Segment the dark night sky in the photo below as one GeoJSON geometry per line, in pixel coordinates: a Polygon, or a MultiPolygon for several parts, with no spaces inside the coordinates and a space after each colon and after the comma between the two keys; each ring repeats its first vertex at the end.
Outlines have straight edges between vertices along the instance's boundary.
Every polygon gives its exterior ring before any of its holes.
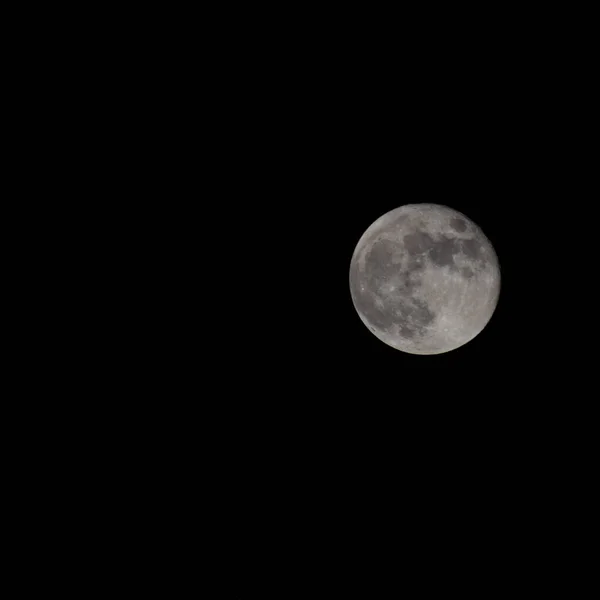
{"type": "MultiPolygon", "coordinates": [[[[225,379],[225,423],[237,489],[271,490],[271,500],[257,509],[270,515],[283,513],[288,535],[319,535],[326,522],[335,532],[336,543],[356,549],[358,539],[369,539],[366,513],[378,529],[391,526],[399,502],[432,507],[443,489],[476,487],[486,495],[517,456],[516,448],[525,442],[527,430],[539,420],[541,402],[539,373],[550,347],[545,299],[548,265],[543,263],[543,242],[534,224],[546,202],[540,198],[540,181],[554,176],[551,165],[518,134],[524,120],[506,116],[499,122],[502,105],[491,100],[465,105],[442,94],[424,104],[400,83],[391,93],[371,87],[352,96],[339,92],[329,111],[319,105],[296,126],[296,114],[304,114],[301,106],[294,104],[275,126],[275,139],[255,146],[240,188],[251,190],[240,226],[247,229],[252,251],[236,258],[252,265],[242,286],[245,293],[233,302],[241,325],[232,348],[225,337],[222,358],[237,369],[225,379]],[[413,356],[388,347],[370,334],[353,309],[348,282],[350,259],[359,237],[376,218],[401,204],[438,201],[465,213],[483,229],[499,255],[503,285],[497,310],[485,330],[465,346],[440,356],[413,356]],[[357,529],[346,530],[344,524],[358,509],[357,529]],[[400,477],[415,491],[440,486],[437,492],[408,493],[400,477]],[[300,516],[289,519],[286,509],[300,516]]],[[[546,402],[543,414],[552,414],[551,404],[546,402]]],[[[224,268],[224,285],[231,285],[224,268]]],[[[252,520],[248,511],[240,522],[252,520]]]]}
{"type": "MultiPolygon", "coordinates": [[[[595,55],[576,24],[573,42],[548,23],[551,7],[531,15],[479,15],[471,8],[423,6],[422,17],[350,7],[263,6],[204,3],[223,15],[185,15],[179,6],[170,24],[162,8],[135,10],[129,23],[111,10],[90,60],[78,41],[64,43],[64,58],[36,49],[47,76],[31,96],[31,119],[56,132],[21,136],[47,162],[48,178],[32,163],[22,180],[42,183],[42,193],[15,196],[49,235],[48,249],[64,248],[63,256],[35,249],[53,281],[48,286],[25,268],[24,277],[36,281],[31,312],[57,330],[40,341],[23,335],[25,345],[62,362],[48,377],[65,378],[75,391],[75,403],[65,402],[63,388],[27,364],[24,382],[40,382],[43,393],[21,402],[32,421],[46,412],[93,445],[101,464],[111,452],[116,465],[103,468],[116,493],[81,521],[81,533],[111,506],[127,522],[108,546],[135,556],[127,539],[130,522],[138,518],[150,551],[185,557],[175,562],[203,584],[204,553],[226,565],[222,585],[238,589],[240,598],[262,597],[265,586],[283,600],[302,590],[300,597],[350,598],[362,576],[361,599],[397,597],[411,573],[422,591],[430,580],[462,590],[476,572],[494,586],[519,570],[530,571],[539,546],[572,554],[586,543],[557,543],[560,517],[568,516],[567,531],[591,531],[576,521],[597,469],[584,461],[597,455],[597,418],[591,418],[598,389],[571,368],[596,376],[595,331],[598,226],[590,206],[596,198],[597,150],[586,103],[598,109],[591,90],[598,66],[588,67],[582,57],[595,55]],[[357,241],[375,219],[402,204],[440,203],[461,211],[482,228],[498,255],[503,280],[498,306],[486,328],[468,344],[442,355],[415,356],[388,347],[368,331],[353,308],[348,271],[357,241]],[[73,206],[57,207],[68,186],[75,189],[73,206]],[[161,543],[159,521],[179,539],[161,543]],[[123,29],[126,51],[112,38],[117,23],[123,29]],[[140,488],[139,503],[128,499],[127,485],[140,488]],[[66,321],[73,322],[75,345],[62,331],[66,321]],[[69,230],[66,236],[45,216],[44,209],[69,230]],[[78,357],[63,362],[60,342],[78,357]],[[61,159],[60,143],[80,160],[61,159]],[[73,122],[74,140],[62,132],[65,121],[73,122]],[[210,528],[218,539],[203,552],[210,528]],[[92,261],[83,250],[86,242],[95,247],[92,261]],[[148,15],[160,21],[155,27],[141,23],[148,15]]],[[[92,475],[91,497],[103,486],[88,462],[68,477],[78,489],[71,499],[55,484],[34,497],[55,497],[67,508],[82,503],[81,473],[92,475]]],[[[81,444],[61,441],[69,456],[86,457],[81,444]]],[[[22,69],[24,79],[38,80],[35,70],[22,69]]],[[[7,254],[29,245],[29,233],[7,254]]],[[[80,16],[74,29],[90,38],[80,16]]],[[[57,440],[59,433],[42,419],[43,427],[57,440]]],[[[147,563],[142,579],[153,583],[147,563]]]]}
{"type": "Polygon", "coordinates": [[[342,436],[368,422],[361,435],[372,441],[379,436],[392,438],[394,425],[411,414],[424,426],[426,413],[440,426],[440,441],[448,434],[444,422],[453,430],[474,427],[473,415],[486,413],[486,427],[497,427],[517,413],[538,414],[542,383],[557,364],[564,366],[569,358],[557,347],[555,335],[570,336],[556,317],[556,289],[566,285],[566,269],[551,232],[566,221],[553,206],[578,192],[578,173],[586,164],[574,160],[568,144],[569,127],[557,118],[547,92],[553,81],[526,61],[491,51],[483,56],[474,52],[385,54],[373,46],[367,55],[354,46],[342,57],[332,50],[289,59],[277,57],[273,69],[239,69],[247,75],[230,91],[217,158],[227,157],[218,192],[226,230],[216,228],[218,259],[214,264],[227,316],[210,324],[223,333],[221,346],[210,349],[217,359],[234,366],[235,375],[224,380],[229,408],[243,432],[249,422],[269,438],[279,422],[286,422],[284,441],[308,434],[319,448],[325,433],[342,436]],[[463,347],[442,355],[414,356],[390,348],[371,335],[356,315],[349,292],[348,275],[351,256],[360,235],[379,216],[404,203],[437,202],[460,210],[480,226],[497,251],[503,283],[497,308],[485,330],[463,347]],[[532,402],[512,406],[525,394],[532,402]]]}
{"type": "MultiPolygon", "coordinates": [[[[561,98],[553,91],[559,62],[552,61],[552,69],[498,45],[484,53],[468,47],[450,53],[403,46],[391,51],[370,42],[368,53],[356,39],[354,43],[276,58],[273,69],[246,68],[237,62],[244,75],[224,105],[227,117],[216,155],[227,157],[218,193],[225,214],[214,234],[217,240],[216,268],[221,316],[209,325],[221,332],[221,345],[205,346],[225,371],[219,380],[217,418],[224,440],[220,448],[230,471],[224,496],[237,525],[233,539],[243,539],[239,557],[247,556],[262,530],[253,524],[256,513],[272,524],[280,516],[285,528],[272,534],[276,544],[299,538],[314,552],[313,538],[321,543],[326,528],[336,549],[361,556],[361,545],[379,538],[368,529],[394,529],[397,515],[426,510],[428,527],[452,528],[461,519],[471,523],[511,486],[532,489],[533,450],[543,445],[549,458],[557,450],[545,442],[563,413],[553,381],[568,366],[572,325],[557,317],[557,294],[569,296],[569,264],[554,233],[557,227],[570,232],[574,219],[556,210],[557,203],[581,193],[580,173],[590,164],[574,158],[570,121],[556,117],[561,98]],[[482,228],[497,252],[503,277],[498,307],[487,327],[467,345],[443,355],[413,356],[388,347],[370,334],[353,309],[348,282],[350,259],[359,237],[378,216],[405,203],[440,202],[464,213],[482,228]]],[[[510,530],[510,518],[505,514],[489,526],[510,530]]],[[[536,462],[535,473],[542,478],[551,464],[536,462]]]]}

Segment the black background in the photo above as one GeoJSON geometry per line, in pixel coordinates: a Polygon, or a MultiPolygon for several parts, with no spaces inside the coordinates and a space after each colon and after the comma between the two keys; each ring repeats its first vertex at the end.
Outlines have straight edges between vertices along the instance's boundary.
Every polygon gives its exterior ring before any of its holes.
{"type": "Polygon", "coordinates": [[[580,63],[567,60],[558,44],[541,45],[514,28],[509,39],[489,26],[466,37],[445,35],[433,44],[430,36],[384,33],[332,25],[315,26],[306,31],[288,26],[242,44],[220,48],[217,78],[220,83],[209,92],[218,109],[205,115],[218,133],[205,167],[220,164],[218,184],[207,206],[206,227],[217,239],[224,274],[233,263],[244,294],[231,293],[220,299],[241,307],[240,328],[251,335],[234,336],[242,354],[250,347],[252,356],[260,355],[300,385],[319,379],[327,386],[351,373],[360,388],[363,376],[417,369],[462,368],[472,376],[501,377],[561,357],[555,339],[572,334],[554,320],[556,293],[573,264],[551,236],[560,227],[562,240],[574,234],[568,223],[579,218],[559,211],[566,198],[586,197],[582,176],[591,165],[578,134],[586,128],[582,107],[589,95],[575,87],[588,81],[580,63]],[[347,286],[350,257],[361,234],[376,218],[399,205],[417,202],[436,202],[456,208],[478,223],[496,248],[502,269],[502,290],[496,313],[486,329],[466,346],[441,356],[415,357],[390,349],[370,335],[353,310],[347,286]],[[210,212],[216,205],[228,231],[212,229],[210,212]]]}
{"type": "Polygon", "coordinates": [[[457,35],[432,45],[427,37],[369,33],[332,25],[319,33],[281,29],[240,47],[224,46],[210,56],[226,57],[227,67],[218,69],[218,84],[209,91],[216,108],[205,116],[217,132],[200,173],[212,171],[216,181],[191,228],[189,255],[194,262],[200,253],[202,300],[213,308],[194,317],[194,330],[185,334],[196,349],[184,364],[209,377],[202,412],[216,489],[227,556],[233,555],[243,583],[268,582],[276,570],[292,588],[323,574],[333,581],[373,560],[387,573],[399,561],[423,569],[422,556],[432,557],[428,539],[442,540],[437,548],[450,564],[454,547],[465,546],[471,570],[494,570],[476,550],[497,539],[497,548],[520,541],[549,539],[547,498],[557,477],[574,477],[563,457],[568,448],[584,448],[589,438],[572,439],[586,404],[565,405],[566,394],[577,395],[577,379],[568,379],[578,332],[561,314],[562,299],[568,296],[572,254],[560,252],[581,216],[556,209],[569,198],[584,194],[581,174],[589,170],[590,158],[581,154],[579,114],[572,102],[576,69],[562,54],[513,31],[510,38],[485,28],[465,42],[457,35]],[[460,210],[481,227],[497,251],[503,280],[498,306],[488,326],[466,346],[439,356],[414,356],[390,348],[371,335],[353,309],[348,280],[351,257],[360,236],[376,218],[404,203],[437,202],[460,210]],[[560,245],[555,238],[557,227],[564,233],[560,245]]]}
{"type": "Polygon", "coordinates": [[[561,539],[588,527],[579,522],[594,478],[587,464],[595,454],[594,386],[580,372],[594,374],[593,333],[596,226],[587,178],[597,169],[588,114],[594,78],[584,59],[593,55],[580,28],[547,23],[551,8],[529,18],[520,11],[503,24],[502,15],[448,14],[426,7],[424,16],[376,14],[354,9],[282,14],[248,5],[246,12],[228,5],[219,19],[177,15],[170,23],[160,8],[108,16],[110,29],[94,17],[98,38],[83,21],[66,36],[42,22],[57,53],[34,49],[31,69],[17,69],[34,87],[15,86],[27,114],[21,144],[40,158],[23,174],[25,209],[48,236],[34,262],[48,279],[22,269],[37,285],[24,321],[44,322],[34,341],[22,336],[47,366],[47,375],[28,367],[22,382],[44,386],[39,402],[25,403],[27,431],[36,417],[52,439],[35,462],[47,460],[51,483],[34,498],[56,497],[69,511],[87,496],[100,503],[83,521],[109,531],[111,557],[123,551],[125,571],[141,546],[160,560],[166,553],[181,573],[204,568],[198,548],[212,529],[218,534],[208,553],[225,565],[224,586],[240,588],[242,599],[271,588],[277,597],[345,596],[340,587],[365,598],[394,596],[415,578],[417,585],[476,586],[474,572],[495,588],[530,571],[537,586],[536,558],[581,546],[561,539]],[[388,347],[370,334],[353,309],[348,280],[351,255],[362,233],[380,215],[405,203],[438,202],[462,211],[482,228],[496,249],[503,275],[499,304],[488,326],[466,346],[440,356],[412,356],[388,347]],[[57,471],[60,467],[75,490],[66,503],[57,471]],[[63,447],[64,460],[45,450],[63,447]],[[69,347],[68,360],[58,353],[60,343],[69,347]]]}

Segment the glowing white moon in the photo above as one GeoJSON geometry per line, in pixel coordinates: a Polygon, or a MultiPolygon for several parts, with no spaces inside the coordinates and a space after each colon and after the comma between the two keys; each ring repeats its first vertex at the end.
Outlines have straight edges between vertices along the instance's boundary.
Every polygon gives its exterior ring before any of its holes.
{"type": "Polygon", "coordinates": [[[446,206],[433,204],[409,204],[388,212],[373,223],[360,238],[352,257],[350,269],[350,286],[353,303],[362,321],[380,340],[397,349],[414,354],[439,354],[455,349],[467,343],[480,333],[489,321],[496,307],[500,290],[500,270],[496,254],[491,244],[479,227],[464,215],[446,206]]]}

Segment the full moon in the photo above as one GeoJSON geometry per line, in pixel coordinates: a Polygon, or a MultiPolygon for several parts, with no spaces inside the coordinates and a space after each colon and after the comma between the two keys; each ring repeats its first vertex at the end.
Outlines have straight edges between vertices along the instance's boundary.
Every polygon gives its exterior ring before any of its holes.
{"type": "Polygon", "coordinates": [[[350,290],[355,309],[363,322],[374,335],[389,346],[408,353],[426,355],[446,353],[468,343],[484,329],[496,308],[500,290],[500,269],[496,254],[491,244],[479,227],[463,214],[446,206],[434,204],[409,204],[390,211],[379,218],[362,235],[353,253],[350,268],[350,290]]]}

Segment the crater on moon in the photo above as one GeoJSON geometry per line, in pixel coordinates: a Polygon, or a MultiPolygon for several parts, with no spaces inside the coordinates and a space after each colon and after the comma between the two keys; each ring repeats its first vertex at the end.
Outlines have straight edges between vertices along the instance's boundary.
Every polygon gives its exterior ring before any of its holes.
{"type": "Polygon", "coordinates": [[[352,299],[357,313],[373,334],[394,348],[417,354],[436,354],[449,351],[466,343],[481,332],[493,314],[500,289],[500,274],[496,256],[491,245],[479,227],[462,214],[446,206],[431,204],[414,204],[400,207],[381,217],[367,229],[357,244],[350,266],[350,287],[352,299]]]}

